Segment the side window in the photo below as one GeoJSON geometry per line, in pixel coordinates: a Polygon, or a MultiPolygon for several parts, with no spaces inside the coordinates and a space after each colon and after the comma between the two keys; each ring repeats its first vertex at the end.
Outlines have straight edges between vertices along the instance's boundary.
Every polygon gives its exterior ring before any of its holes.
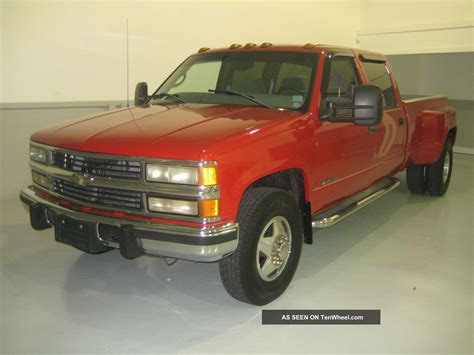
{"type": "Polygon", "coordinates": [[[383,97],[383,102],[384,108],[393,108],[397,106],[394,91],[385,63],[379,62],[362,62],[363,66],[367,74],[369,83],[377,86],[381,89],[383,97]]]}
{"type": "Polygon", "coordinates": [[[169,93],[194,92],[208,92],[209,89],[215,89],[221,65],[221,61],[215,61],[211,62],[205,61],[207,62],[196,63],[187,70],[185,74],[179,77],[169,91],[169,93]]]}
{"type": "Polygon", "coordinates": [[[330,64],[329,75],[327,86],[323,95],[326,99],[326,101],[339,101],[337,100],[332,100],[338,98],[352,100],[353,88],[360,83],[355,68],[354,59],[349,57],[335,57],[330,64]]]}

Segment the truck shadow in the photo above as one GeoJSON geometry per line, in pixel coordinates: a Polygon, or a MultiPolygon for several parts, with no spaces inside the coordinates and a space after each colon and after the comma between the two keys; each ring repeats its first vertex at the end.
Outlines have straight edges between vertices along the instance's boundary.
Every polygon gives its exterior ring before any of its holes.
{"type": "MultiPolygon", "coordinates": [[[[346,252],[365,239],[372,235],[377,234],[377,230],[386,225],[399,209],[409,203],[409,193],[403,188],[404,182],[403,180],[398,188],[384,196],[335,225],[331,227],[323,229],[313,229],[313,245],[303,245],[303,249],[298,270],[295,276],[296,279],[309,277],[315,275],[346,252]]],[[[376,236],[381,243],[388,236],[380,234],[376,236]]]]}
{"type": "MultiPolygon", "coordinates": [[[[132,295],[140,298],[142,303],[146,301],[168,307],[177,307],[182,302],[186,303],[191,302],[201,305],[234,309],[240,312],[249,308],[228,296],[220,281],[217,263],[195,263],[179,260],[175,265],[169,266],[161,259],[143,257],[135,260],[123,260],[116,250],[99,256],[85,254],[79,257],[69,270],[65,286],[65,293],[84,296],[87,289],[115,295],[132,295]]],[[[314,276],[335,260],[366,238],[376,235],[375,242],[383,242],[387,235],[377,235],[377,230],[390,221],[400,208],[412,204],[425,203],[429,197],[410,195],[402,181],[402,186],[338,224],[326,230],[315,230],[315,244],[304,246],[299,268],[295,276],[295,280],[314,276]]],[[[73,306],[72,300],[66,300],[73,306]]]]}
{"type": "MultiPolygon", "coordinates": [[[[186,301],[191,299],[203,304],[241,310],[247,307],[228,296],[221,283],[217,263],[197,263],[180,261],[169,267],[162,259],[143,257],[133,260],[122,259],[117,250],[101,255],[82,255],[70,266],[65,286],[65,292],[73,294],[81,294],[87,289],[118,295],[134,295],[147,298],[151,296],[154,302],[168,305],[179,304],[180,299],[186,301]]],[[[304,245],[299,267],[294,279],[310,277],[318,273],[335,260],[366,238],[375,236],[373,243],[382,242],[390,236],[376,233],[379,229],[389,222],[400,209],[409,205],[426,204],[428,197],[410,195],[403,181],[400,187],[331,228],[315,231],[314,245],[304,245]]]]}

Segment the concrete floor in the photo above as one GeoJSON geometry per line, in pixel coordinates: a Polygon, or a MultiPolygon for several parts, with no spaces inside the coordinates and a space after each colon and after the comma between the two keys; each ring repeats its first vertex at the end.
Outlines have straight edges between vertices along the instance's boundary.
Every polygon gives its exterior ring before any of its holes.
{"type": "Polygon", "coordinates": [[[243,353],[316,353],[364,353],[473,353],[473,216],[474,196],[473,185],[474,157],[457,154],[450,190],[444,198],[411,195],[406,188],[404,174],[399,175],[403,184],[396,190],[332,228],[318,232],[314,245],[304,247],[299,268],[291,285],[284,295],[264,309],[381,309],[382,325],[324,326],[320,325],[290,326],[261,326],[261,308],[239,303],[227,295],[219,279],[217,264],[197,264],[181,261],[169,268],[160,260],[146,257],[130,261],[121,258],[117,250],[100,256],[86,255],[74,249],[54,242],[51,230],[38,232],[30,228],[27,215],[17,200],[1,201],[0,260],[0,353],[53,353],[70,352],[93,353],[156,353],[160,352],[243,353]]]}

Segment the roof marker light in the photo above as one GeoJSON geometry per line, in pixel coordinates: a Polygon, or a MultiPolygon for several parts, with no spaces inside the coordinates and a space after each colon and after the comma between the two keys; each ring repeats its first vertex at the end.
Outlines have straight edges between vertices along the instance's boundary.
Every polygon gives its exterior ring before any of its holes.
{"type": "Polygon", "coordinates": [[[259,46],[262,48],[266,48],[272,46],[272,43],[268,42],[264,42],[259,46]]]}
{"type": "Polygon", "coordinates": [[[316,47],[316,45],[311,43],[307,43],[302,47],[305,49],[312,49],[316,47]]]}
{"type": "Polygon", "coordinates": [[[241,47],[241,45],[236,43],[230,45],[229,49],[235,49],[241,47]]]}
{"type": "Polygon", "coordinates": [[[252,48],[258,46],[254,43],[246,43],[244,47],[245,48],[252,48]]]}
{"type": "Polygon", "coordinates": [[[207,51],[211,49],[207,47],[201,47],[198,51],[198,53],[202,53],[207,51]]]}

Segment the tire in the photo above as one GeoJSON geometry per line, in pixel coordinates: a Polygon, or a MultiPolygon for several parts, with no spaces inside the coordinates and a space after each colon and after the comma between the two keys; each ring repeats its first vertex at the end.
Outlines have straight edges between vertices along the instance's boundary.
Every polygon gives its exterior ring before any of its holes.
{"type": "Polygon", "coordinates": [[[273,188],[262,187],[251,189],[245,193],[238,212],[239,232],[239,243],[235,253],[219,261],[219,267],[221,279],[225,288],[230,295],[240,301],[255,305],[264,305],[276,299],[285,291],[292,279],[297,268],[301,252],[303,237],[300,212],[297,204],[293,197],[287,192],[273,188]],[[266,255],[271,254],[280,246],[281,252],[277,254],[277,261],[266,255]],[[262,247],[271,246],[270,253],[262,253],[262,247]],[[282,267],[265,277],[266,272],[275,267],[282,267]],[[273,266],[279,262],[283,263],[279,266],[273,266]],[[282,244],[276,243],[283,240],[282,244]]]}
{"type": "Polygon", "coordinates": [[[406,170],[406,177],[407,185],[410,191],[415,194],[424,194],[427,189],[427,183],[425,177],[425,166],[421,165],[415,165],[413,166],[409,166],[406,170]]]}
{"type": "Polygon", "coordinates": [[[446,141],[443,151],[440,157],[437,162],[428,166],[426,172],[427,184],[427,188],[430,195],[435,196],[443,196],[447,190],[449,186],[451,177],[453,162],[453,149],[451,140],[448,138],[446,141]]]}

